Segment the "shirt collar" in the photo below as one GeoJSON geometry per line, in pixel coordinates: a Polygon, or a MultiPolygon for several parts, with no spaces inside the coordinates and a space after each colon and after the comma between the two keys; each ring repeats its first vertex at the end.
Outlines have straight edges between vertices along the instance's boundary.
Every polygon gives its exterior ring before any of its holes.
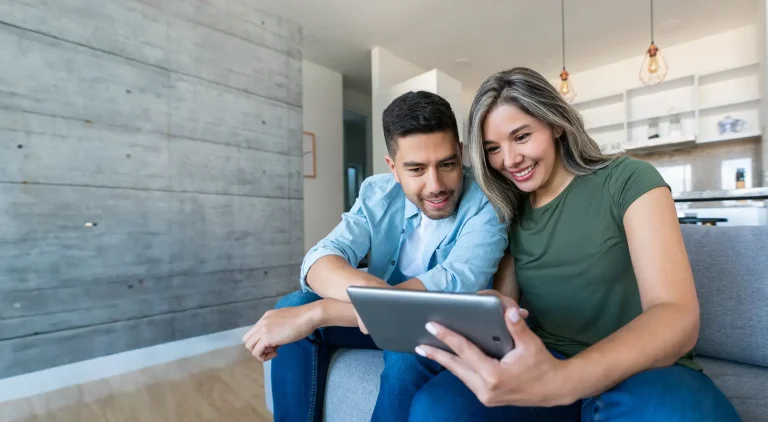
{"type": "Polygon", "coordinates": [[[405,204],[404,219],[408,219],[415,216],[419,214],[419,210],[406,196],[405,200],[405,204]]]}

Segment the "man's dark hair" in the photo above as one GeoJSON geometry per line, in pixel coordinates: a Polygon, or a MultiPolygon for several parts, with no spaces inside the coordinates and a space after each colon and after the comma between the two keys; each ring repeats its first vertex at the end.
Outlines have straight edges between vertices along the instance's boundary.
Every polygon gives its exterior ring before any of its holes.
{"type": "Polygon", "coordinates": [[[383,127],[386,145],[389,154],[392,159],[397,151],[397,142],[398,138],[416,134],[427,134],[446,131],[450,131],[458,144],[459,140],[458,128],[455,116],[449,103],[443,98],[436,94],[424,91],[405,93],[396,99],[383,111],[383,127]]]}

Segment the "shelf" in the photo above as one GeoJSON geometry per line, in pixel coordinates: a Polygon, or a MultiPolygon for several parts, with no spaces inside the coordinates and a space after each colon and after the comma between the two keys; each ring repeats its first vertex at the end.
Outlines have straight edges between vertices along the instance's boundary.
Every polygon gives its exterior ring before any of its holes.
{"type": "Polygon", "coordinates": [[[675,202],[702,202],[730,200],[736,200],[753,199],[764,200],[768,199],[768,188],[746,188],[742,189],[720,190],[704,191],[682,192],[673,194],[673,198],[675,202]]]}
{"type": "Polygon", "coordinates": [[[710,143],[719,142],[734,141],[760,137],[762,133],[755,131],[747,131],[749,132],[731,133],[727,134],[716,137],[710,138],[701,139],[697,140],[697,143],[710,143]]]}
{"type": "Polygon", "coordinates": [[[650,95],[655,93],[687,87],[694,88],[696,80],[694,76],[692,75],[673,79],[669,79],[659,84],[645,86],[645,85],[627,90],[628,96],[634,96],[632,97],[650,95]]]}
{"type": "Polygon", "coordinates": [[[586,109],[594,108],[598,108],[607,106],[620,104],[624,102],[624,97],[622,93],[607,96],[590,99],[575,103],[573,105],[577,110],[582,111],[586,109]]]}
{"type": "Polygon", "coordinates": [[[740,100],[721,104],[709,105],[701,106],[699,110],[702,111],[707,111],[716,109],[744,105],[755,103],[758,107],[761,100],[760,98],[753,98],[749,99],[740,100]]]}
{"type": "Polygon", "coordinates": [[[733,68],[728,68],[704,74],[699,75],[699,85],[705,85],[713,83],[717,83],[731,78],[735,75],[737,77],[742,77],[752,75],[750,74],[759,72],[761,63],[757,62],[733,68]]]}
{"type": "Polygon", "coordinates": [[[588,126],[584,128],[588,131],[602,131],[610,129],[610,128],[621,129],[623,130],[624,124],[624,122],[616,122],[612,123],[609,123],[601,124],[593,126],[588,126]]]}
{"type": "Polygon", "coordinates": [[[618,149],[639,153],[662,150],[691,148],[704,143],[735,141],[762,137],[762,97],[761,81],[762,69],[760,63],[753,62],[733,67],[723,67],[707,73],[695,73],[647,86],[642,85],[597,97],[584,98],[572,106],[581,114],[587,132],[607,152],[614,152],[618,149]],[[719,124],[726,115],[743,121],[742,132],[719,135],[719,124]],[[667,136],[647,141],[647,135],[657,133],[667,136]],[[685,136],[669,136],[670,132],[678,134],[682,132],[685,136]],[[624,139],[622,145],[615,141],[624,139]],[[633,144],[626,140],[637,140],[633,144]]]}
{"type": "Polygon", "coordinates": [[[629,152],[640,152],[640,153],[661,151],[663,150],[683,148],[688,146],[695,145],[696,141],[695,137],[691,136],[682,136],[684,137],[668,138],[659,138],[647,140],[640,142],[631,142],[624,145],[625,150],[629,152]]]}
{"type": "Polygon", "coordinates": [[[681,116],[681,115],[694,113],[696,111],[692,109],[688,109],[670,113],[660,113],[648,116],[649,117],[644,117],[634,118],[627,121],[631,124],[667,117],[681,116]]]}

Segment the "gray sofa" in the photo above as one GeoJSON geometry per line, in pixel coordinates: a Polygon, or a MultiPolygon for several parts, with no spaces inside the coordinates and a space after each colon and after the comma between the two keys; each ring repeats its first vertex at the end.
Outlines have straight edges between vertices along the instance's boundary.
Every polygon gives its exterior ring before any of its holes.
{"type": "MultiPolygon", "coordinates": [[[[701,308],[701,326],[699,340],[695,350],[697,358],[704,370],[724,392],[736,407],[744,422],[768,421],[768,227],[712,227],[681,225],[695,279],[701,308]]],[[[334,355],[330,368],[325,406],[325,420],[329,422],[369,421],[378,391],[379,375],[383,366],[381,352],[343,349],[334,355]]],[[[270,370],[268,362],[265,367],[265,381],[267,405],[271,410],[270,370]]]]}

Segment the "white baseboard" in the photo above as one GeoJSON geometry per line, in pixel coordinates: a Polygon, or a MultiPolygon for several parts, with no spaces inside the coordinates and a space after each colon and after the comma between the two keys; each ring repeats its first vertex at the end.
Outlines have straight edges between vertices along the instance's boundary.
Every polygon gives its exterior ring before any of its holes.
{"type": "Polygon", "coordinates": [[[242,337],[250,326],[215,333],[124,352],[65,365],[3,379],[0,379],[0,403],[33,396],[44,393],[138,370],[148,367],[204,353],[218,349],[234,346],[242,343],[242,337]]]}

